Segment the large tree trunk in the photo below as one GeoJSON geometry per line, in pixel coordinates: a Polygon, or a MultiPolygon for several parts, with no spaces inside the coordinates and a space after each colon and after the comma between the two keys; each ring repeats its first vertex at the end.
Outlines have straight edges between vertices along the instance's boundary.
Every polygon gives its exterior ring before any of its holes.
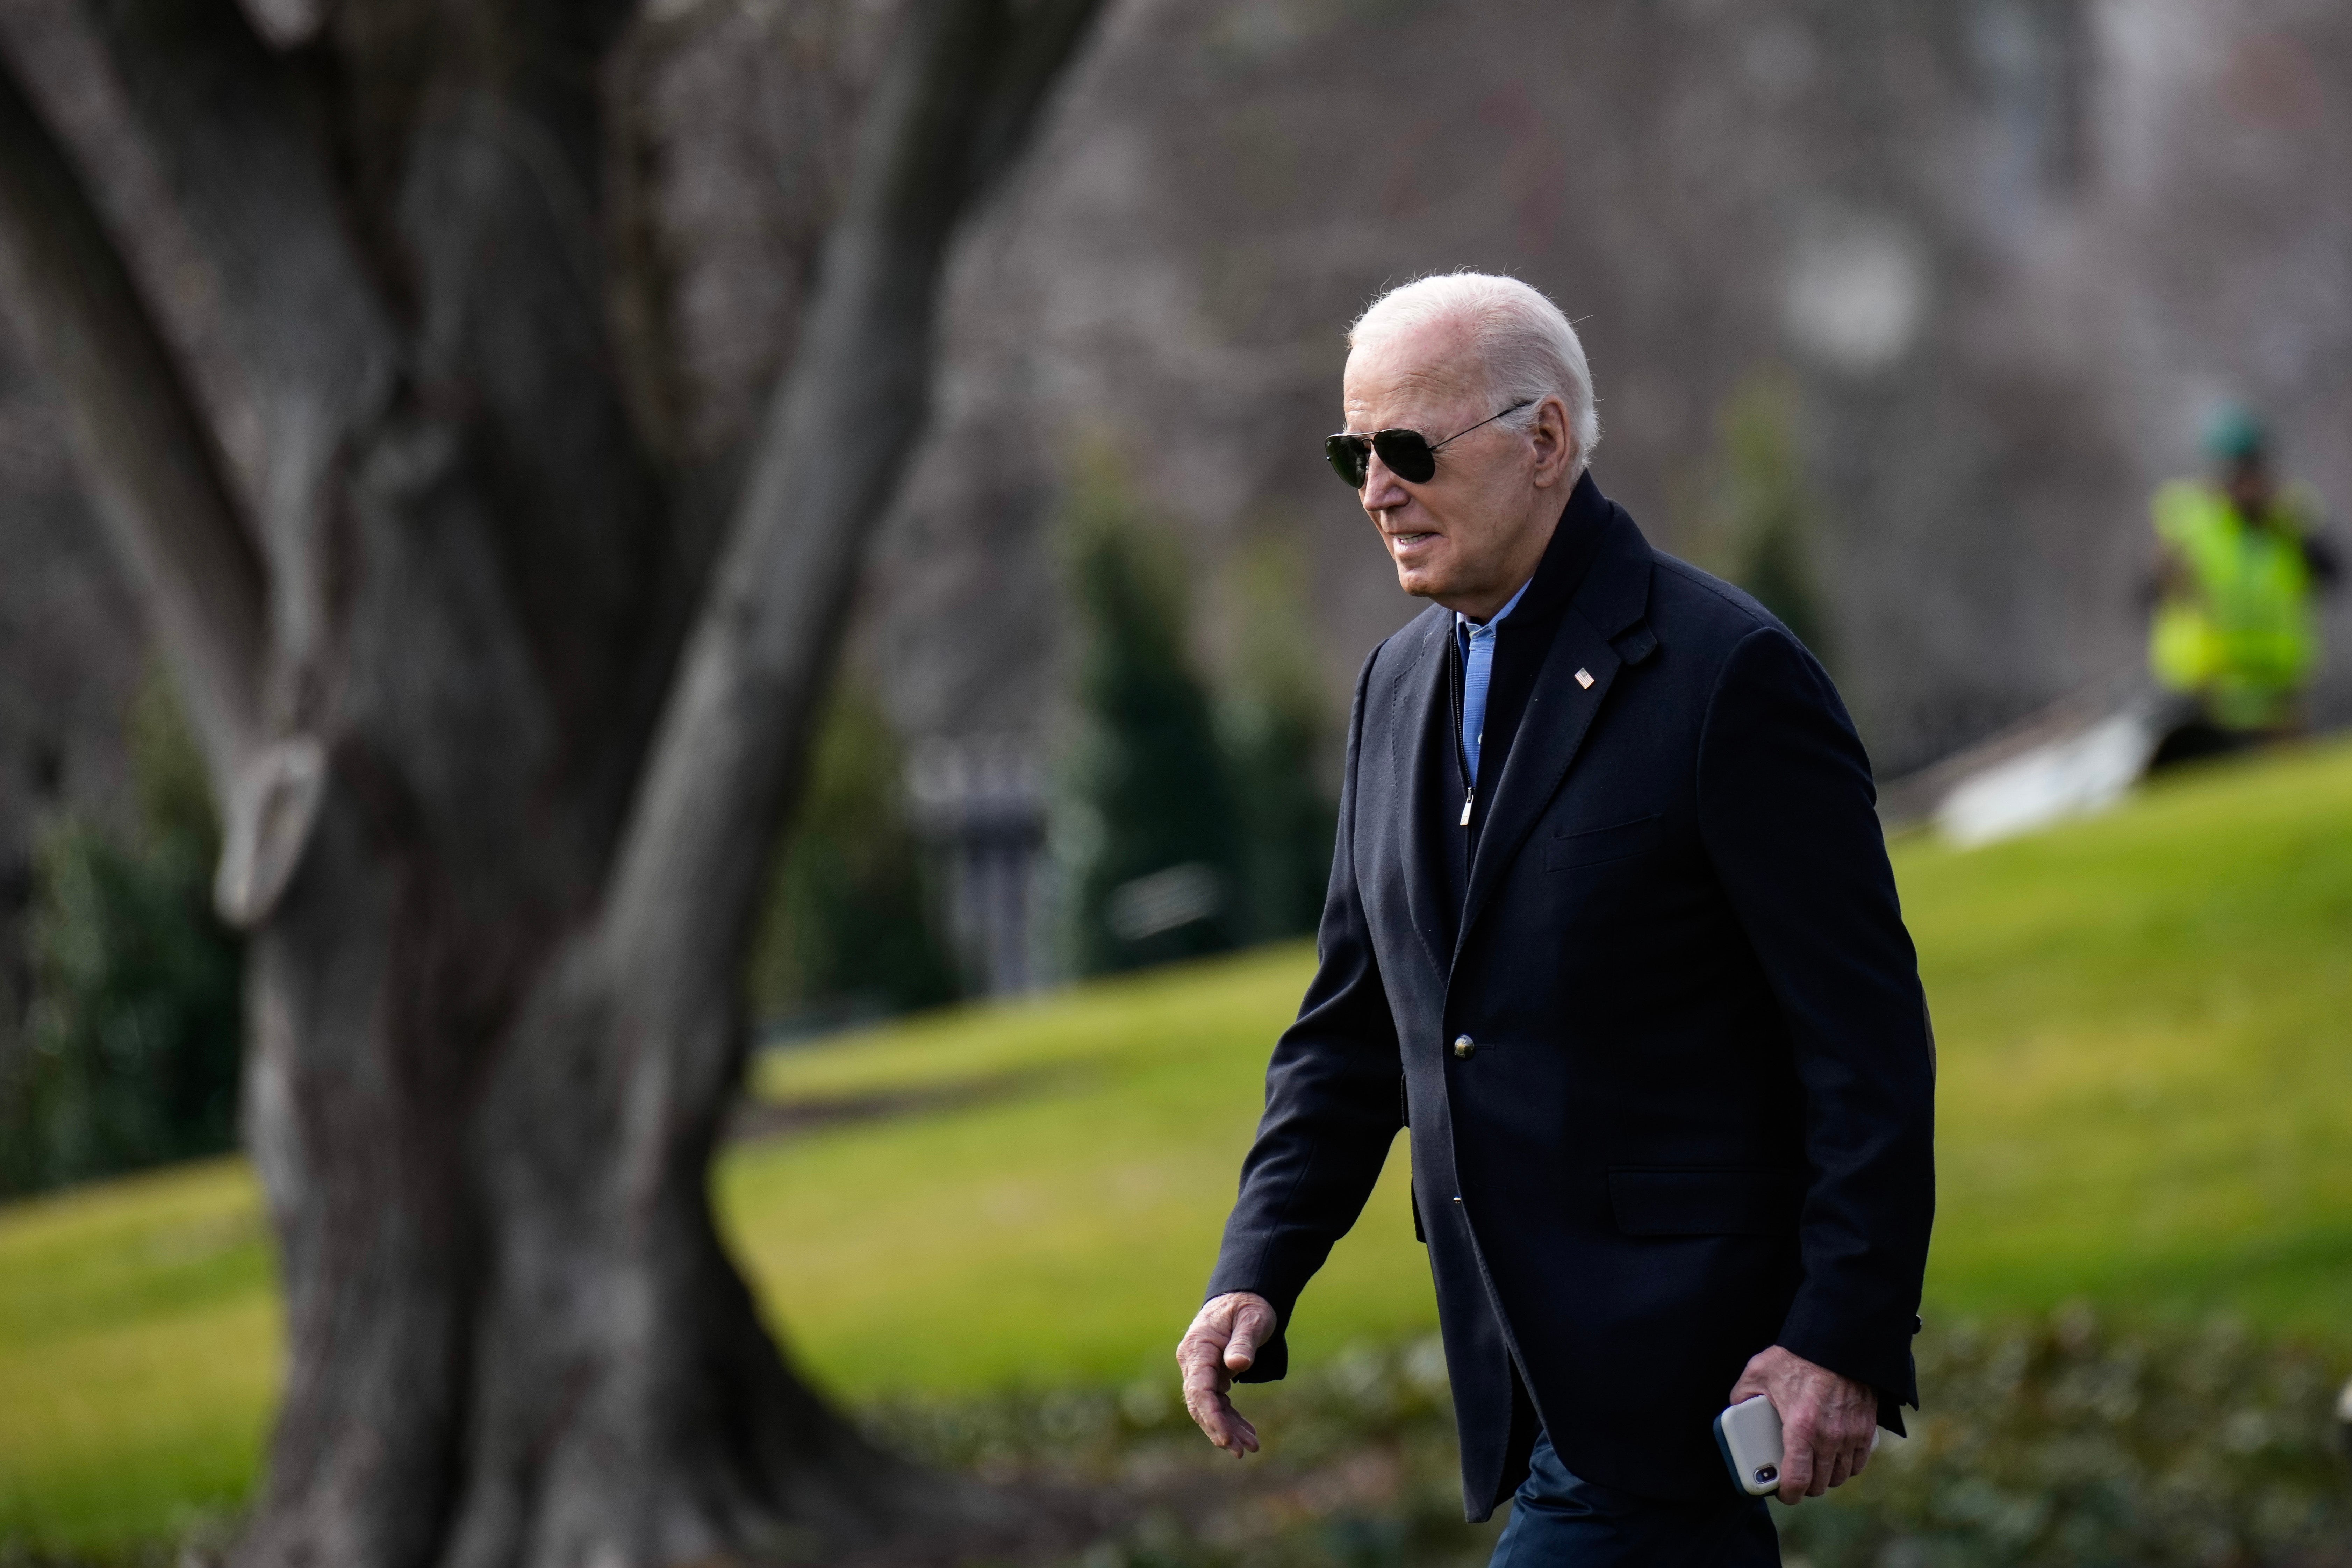
{"type": "MultiPolygon", "coordinates": [[[[0,242],[38,347],[75,408],[77,446],[182,676],[227,816],[220,901],[252,933],[246,1134],[273,1205],[288,1307],[289,1371],[265,1488],[238,1557],[251,1564],[650,1563],[828,1552],[969,1507],[970,1496],[872,1450],[786,1364],[712,1225],[707,1171],[745,1052],[737,983],[769,844],[787,810],[860,561],[925,415],[937,284],[957,223],[1016,152],[1097,0],[909,0],[885,76],[873,88],[821,277],[715,560],[689,547],[670,475],[630,420],[603,223],[614,203],[598,82],[631,9],[619,2],[453,5],[346,0],[282,54],[254,35],[233,0],[100,0],[91,16],[124,132],[142,138],[205,265],[215,319],[194,331],[153,309],[152,247],[88,189],[14,75],[0,72],[0,242]],[[195,342],[208,395],[246,410],[259,439],[234,468],[180,365],[195,342]]],[[[19,20],[0,33],[17,60],[43,47],[19,20]]]]}

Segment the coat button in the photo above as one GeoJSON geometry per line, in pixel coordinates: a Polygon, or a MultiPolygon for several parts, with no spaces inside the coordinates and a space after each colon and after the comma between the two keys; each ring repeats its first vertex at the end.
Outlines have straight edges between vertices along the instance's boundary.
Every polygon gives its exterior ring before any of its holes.
{"type": "Polygon", "coordinates": [[[1456,1037],[1453,1044],[1453,1051],[1458,1059],[1468,1060],[1475,1054],[1477,1048],[1476,1042],[1465,1034],[1456,1037]]]}

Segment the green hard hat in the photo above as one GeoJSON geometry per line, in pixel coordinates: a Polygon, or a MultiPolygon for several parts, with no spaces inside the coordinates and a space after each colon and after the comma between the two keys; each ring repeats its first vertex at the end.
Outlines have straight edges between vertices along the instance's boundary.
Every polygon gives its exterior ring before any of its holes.
{"type": "Polygon", "coordinates": [[[2259,458],[2266,453],[2269,442],[2267,430],[2259,416],[2242,404],[2231,403],[2221,408],[2208,424],[2203,443],[2208,456],[2215,461],[2240,462],[2259,458]]]}

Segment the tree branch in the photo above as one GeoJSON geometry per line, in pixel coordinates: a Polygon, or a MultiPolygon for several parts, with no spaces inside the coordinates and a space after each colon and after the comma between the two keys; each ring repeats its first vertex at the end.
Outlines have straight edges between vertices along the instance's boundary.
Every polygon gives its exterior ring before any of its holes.
{"type": "Polygon", "coordinates": [[[983,195],[1022,155],[1053,86],[1062,76],[1101,5],[1101,0],[1029,0],[1011,47],[1004,51],[985,112],[972,140],[967,175],[975,195],[983,195]]]}
{"type": "MultiPolygon", "coordinates": [[[[768,846],[789,802],[867,546],[926,420],[937,292],[950,235],[974,198],[974,140],[991,124],[1007,151],[1051,79],[1045,66],[1066,60],[1093,0],[1037,5],[1026,19],[1047,35],[1017,26],[1004,0],[931,0],[908,16],[890,67],[868,105],[843,214],[830,236],[796,357],[774,395],[728,545],[680,667],[612,881],[602,932],[618,970],[634,984],[625,1005],[685,1022],[733,1005],[736,963],[758,900],[768,846]]],[[[697,1063],[688,1070],[721,1070],[731,1064],[697,1063]]]]}
{"type": "Polygon", "coordinates": [[[239,769],[262,743],[259,696],[265,649],[265,576],[225,481],[222,456],[126,267],[57,141],[36,113],[11,65],[0,61],[0,251],[14,272],[36,353],[65,395],[72,437],[85,481],[173,660],[220,801],[227,803],[239,769]]]}
{"type": "Polygon", "coordinates": [[[317,534],[325,510],[326,480],[352,430],[385,408],[394,388],[399,352],[387,313],[351,238],[320,141],[300,113],[285,63],[270,51],[236,0],[99,0],[89,12],[150,151],[173,189],[180,216],[205,252],[226,340],[260,420],[264,466],[258,500],[263,543],[271,560],[277,651],[289,666],[305,664],[321,630],[317,534]]]}

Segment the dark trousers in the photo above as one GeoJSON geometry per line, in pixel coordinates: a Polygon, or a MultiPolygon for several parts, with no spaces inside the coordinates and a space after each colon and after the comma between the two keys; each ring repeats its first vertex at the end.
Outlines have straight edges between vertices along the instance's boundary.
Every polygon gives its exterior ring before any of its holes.
{"type": "Polygon", "coordinates": [[[1696,1504],[1651,1500],[1584,1480],[1565,1468],[1546,1437],[1539,1436],[1532,1453],[1530,1475],[1516,1494],[1511,1517],[1496,1545],[1489,1568],[1778,1568],[1780,1561],[1777,1534],[1764,1499],[1740,1499],[1726,1478],[1724,1501],[1696,1504]]]}

